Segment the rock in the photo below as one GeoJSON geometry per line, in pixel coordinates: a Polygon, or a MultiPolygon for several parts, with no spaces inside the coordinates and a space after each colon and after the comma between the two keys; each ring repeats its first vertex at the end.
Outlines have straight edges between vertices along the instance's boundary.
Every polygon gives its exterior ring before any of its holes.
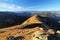
{"type": "Polygon", "coordinates": [[[34,31],[32,40],[48,40],[48,37],[47,36],[49,35],[45,34],[44,33],[44,32],[39,30],[35,32],[34,31]]]}
{"type": "Polygon", "coordinates": [[[9,36],[8,35],[7,40],[14,40],[14,37],[13,36],[9,36]]]}

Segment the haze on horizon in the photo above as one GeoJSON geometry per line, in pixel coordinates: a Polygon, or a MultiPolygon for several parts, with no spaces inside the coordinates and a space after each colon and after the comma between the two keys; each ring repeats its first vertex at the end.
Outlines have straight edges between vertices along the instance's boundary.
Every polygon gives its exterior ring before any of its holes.
{"type": "Polygon", "coordinates": [[[0,11],[60,11],[60,0],[0,0],[0,11]]]}

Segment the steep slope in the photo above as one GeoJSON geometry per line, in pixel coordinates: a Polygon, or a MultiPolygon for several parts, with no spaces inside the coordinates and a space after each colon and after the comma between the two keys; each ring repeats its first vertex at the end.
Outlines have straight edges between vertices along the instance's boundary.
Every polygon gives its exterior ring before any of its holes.
{"type": "MultiPolygon", "coordinates": [[[[32,40],[32,39],[34,35],[31,33],[33,33],[39,30],[43,32],[43,33],[50,34],[54,34],[54,31],[50,30],[47,31],[43,30],[44,29],[37,26],[33,28],[25,29],[20,29],[23,28],[27,25],[34,24],[36,23],[37,24],[41,24],[42,22],[37,19],[37,16],[39,15],[35,15],[31,17],[24,22],[20,25],[18,25],[7,28],[0,29],[0,40],[7,40],[7,37],[10,36],[14,36],[14,38],[17,38],[21,36],[24,37],[23,40],[32,40]]],[[[33,25],[33,26],[34,26],[35,25],[33,25]]]]}
{"type": "Polygon", "coordinates": [[[42,22],[37,19],[37,16],[39,15],[35,15],[31,17],[21,24],[22,25],[26,25],[33,24],[37,23],[36,24],[38,23],[41,24],[42,22]]]}
{"type": "Polygon", "coordinates": [[[18,25],[6,28],[2,29],[0,29],[0,31],[2,31],[14,29],[19,28],[23,28],[27,25],[33,24],[37,23],[35,24],[39,24],[43,23],[36,18],[38,15],[35,15],[29,18],[24,22],[20,25],[18,25]]]}
{"type": "Polygon", "coordinates": [[[26,12],[27,13],[22,13],[18,12],[20,13],[12,12],[0,12],[0,29],[3,28],[9,27],[20,24],[26,20],[31,16],[31,13],[26,14],[28,13],[26,12]],[[17,16],[17,14],[18,14],[18,15],[17,16]],[[24,17],[24,15],[25,15],[25,16],[24,17]],[[22,20],[21,21],[21,19],[22,19],[22,20]]]}

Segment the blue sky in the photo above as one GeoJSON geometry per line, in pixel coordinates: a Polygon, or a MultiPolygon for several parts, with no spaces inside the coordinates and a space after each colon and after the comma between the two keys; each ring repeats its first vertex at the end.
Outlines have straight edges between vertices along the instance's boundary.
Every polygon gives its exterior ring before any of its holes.
{"type": "Polygon", "coordinates": [[[60,11],[60,0],[0,0],[0,11],[60,11]]]}

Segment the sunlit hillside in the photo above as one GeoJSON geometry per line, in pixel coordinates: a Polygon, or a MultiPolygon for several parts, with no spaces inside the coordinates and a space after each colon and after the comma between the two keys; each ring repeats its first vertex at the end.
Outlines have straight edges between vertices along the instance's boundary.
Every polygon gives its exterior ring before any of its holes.
{"type": "MultiPolygon", "coordinates": [[[[39,31],[42,33],[39,33],[40,35],[43,34],[47,35],[45,34],[53,35],[54,36],[55,32],[53,29],[47,27],[50,27],[46,25],[42,25],[44,22],[40,20],[38,20],[37,16],[39,15],[35,15],[33,16],[32,16],[22,23],[22,24],[10,27],[6,28],[4,28],[0,29],[0,40],[7,40],[7,37],[12,36],[13,36],[15,40],[20,39],[22,36],[22,40],[33,40],[34,36],[34,32],[39,31]],[[44,30],[47,28],[48,28],[48,30],[44,30]],[[43,28],[44,27],[46,28],[43,28]]],[[[54,38],[58,38],[56,37],[57,36],[53,37],[53,39],[54,40],[54,38]]],[[[37,33],[37,35],[38,35],[38,34],[37,33]]],[[[50,39],[51,39],[51,38],[50,37],[50,39]]]]}

